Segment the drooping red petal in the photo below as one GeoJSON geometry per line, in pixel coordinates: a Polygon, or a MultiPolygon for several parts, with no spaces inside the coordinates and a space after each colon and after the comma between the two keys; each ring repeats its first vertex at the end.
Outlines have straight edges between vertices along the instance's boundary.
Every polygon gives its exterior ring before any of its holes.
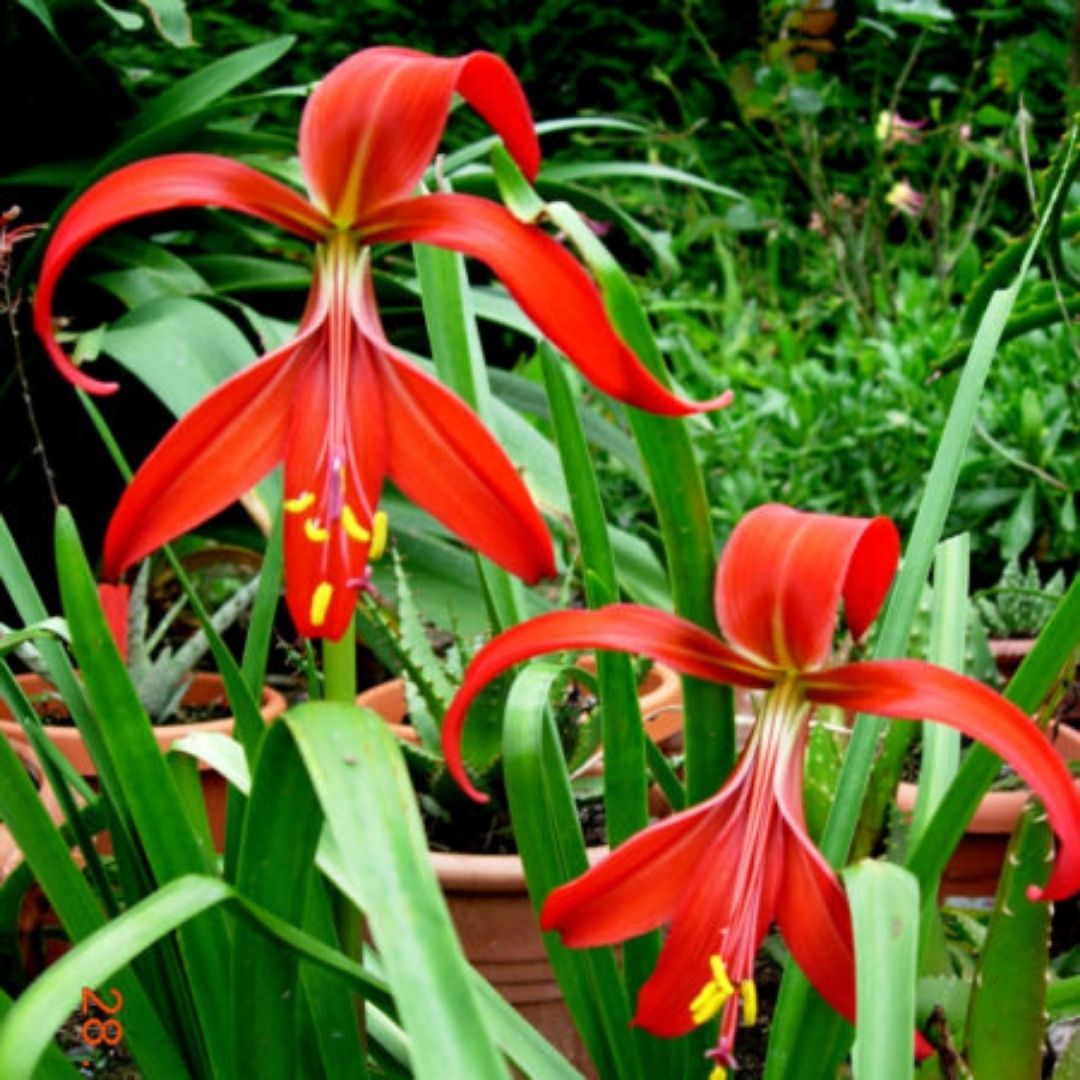
{"type": "Polygon", "coordinates": [[[784,827],[776,842],[782,849],[783,880],[777,894],[777,917],[783,937],[800,968],[824,999],[847,1019],[855,1022],[855,968],[850,914],[846,897],[835,873],[811,841],[806,831],[803,801],[803,776],[805,749],[808,730],[804,725],[797,738],[781,759],[775,777],[775,793],[784,827]]]}
{"type": "Polygon", "coordinates": [[[296,371],[292,355],[305,344],[293,342],[231,377],[200,402],[171,429],[138,470],[116,508],[106,534],[102,567],[105,577],[116,580],[128,566],[155,549],[218,512],[264,477],[282,457],[296,371]]]}
{"type": "Polygon", "coordinates": [[[387,465],[392,479],[410,499],[428,511],[464,541],[530,583],[555,574],[554,553],[548,531],[518,472],[492,435],[461,400],[398,351],[388,341],[380,321],[371,278],[364,267],[363,287],[351,293],[353,317],[377,358],[372,365],[386,413],[387,465]]]}
{"type": "Polygon", "coordinates": [[[1068,770],[1043,733],[1018,707],[977,681],[917,660],[865,661],[806,676],[802,681],[809,700],[902,719],[931,719],[950,726],[982,742],[1008,762],[1046,805],[1050,823],[1059,841],[1054,871],[1044,890],[1031,889],[1032,899],[1059,900],[1080,891],[1080,799],[1068,770]]]}
{"type": "Polygon", "coordinates": [[[74,384],[92,393],[114,392],[116,384],[94,380],[70,361],[55,339],[53,327],[53,298],[58,280],[73,257],[93,239],[114,226],[144,215],[185,207],[210,206],[229,208],[266,220],[308,239],[317,239],[330,225],[326,218],[297,193],[269,177],[241,163],[213,155],[191,153],[160,156],[125,166],[95,183],[74,202],[57,226],[46,250],[34,304],[34,325],[56,367],[74,384]]]}
{"type": "Polygon", "coordinates": [[[565,945],[576,948],[615,944],[649,931],[670,920],[691,878],[706,856],[723,821],[724,807],[732,798],[730,784],[718,796],[652,825],[637,834],[580,877],[550,892],[541,911],[541,929],[558,931],[565,945]]]}
{"type": "Polygon", "coordinates": [[[599,290],[580,264],[560,244],[537,227],[521,223],[503,207],[473,195],[439,194],[398,202],[382,207],[377,214],[358,223],[367,243],[417,241],[466,253],[485,262],[498,276],[531,320],[598,388],[621,402],[662,415],[682,415],[719,408],[731,402],[730,392],[702,403],[687,402],[663,387],[615,332],[608,318],[599,290]]]}
{"type": "Polygon", "coordinates": [[[108,626],[121,657],[127,660],[128,650],[128,636],[130,588],[125,585],[103,583],[98,585],[98,597],[108,626]]]}
{"type": "Polygon", "coordinates": [[[856,637],[861,636],[873,621],[889,588],[899,555],[899,537],[888,518],[861,519],[803,512],[772,503],[755,509],[740,519],[724,549],[717,572],[715,600],[718,621],[727,640],[766,663],[787,669],[806,670],[819,666],[829,653],[839,602],[843,597],[848,625],[856,637]]]}
{"type": "Polygon", "coordinates": [[[496,55],[478,51],[458,58],[442,58],[399,47],[374,47],[355,54],[330,72],[312,95],[304,111],[299,140],[301,159],[311,197],[339,223],[350,224],[389,201],[410,197],[436,153],[455,92],[459,91],[502,137],[508,150],[526,175],[534,179],[539,167],[540,151],[526,97],[512,70],[496,55]]]}
{"type": "Polygon", "coordinates": [[[633,604],[614,604],[592,611],[567,611],[546,613],[506,630],[483,647],[469,663],[462,685],[443,719],[442,746],[449,771],[466,792],[479,801],[487,799],[471,785],[464,768],[460,743],[461,732],[471,703],[485,685],[519,662],[539,655],[573,649],[605,649],[643,654],[684,674],[755,689],[771,686],[771,679],[708,632],[676,615],[633,604]]]}

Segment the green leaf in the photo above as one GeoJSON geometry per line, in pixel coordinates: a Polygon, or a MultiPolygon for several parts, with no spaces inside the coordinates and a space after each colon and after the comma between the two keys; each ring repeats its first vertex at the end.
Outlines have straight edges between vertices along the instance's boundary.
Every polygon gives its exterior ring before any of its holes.
{"type": "Polygon", "coordinates": [[[284,716],[305,762],[324,813],[337,871],[335,882],[364,911],[412,1047],[414,1066],[419,1077],[502,1077],[506,1074],[469,987],[467,968],[430,863],[412,789],[398,749],[384,722],[375,713],[334,702],[302,705],[284,716]]]}
{"type": "Polygon", "coordinates": [[[745,195],[735,189],[717,184],[701,176],[658,163],[609,161],[605,162],[583,162],[547,165],[543,168],[542,179],[561,183],[610,179],[642,179],[673,183],[684,187],[695,188],[716,195],[741,202],[747,201],[745,195]]]}
{"type": "Polygon", "coordinates": [[[1001,540],[1001,556],[1006,559],[1017,557],[1029,546],[1034,536],[1035,528],[1036,488],[1034,483],[1027,486],[1005,524],[1001,540]]]}
{"type": "Polygon", "coordinates": [[[863,861],[842,871],[852,916],[855,955],[858,1020],[852,1058],[854,1080],[904,1080],[913,1076],[912,1042],[915,1018],[915,995],[920,902],[918,884],[912,875],[898,866],[883,862],[863,861]]]}
{"type": "Polygon", "coordinates": [[[102,348],[149,388],[175,416],[181,416],[223,381],[250,362],[255,357],[251,346],[233,322],[205,302],[183,296],[162,296],[139,306],[116,321],[106,333],[102,348]]]}
{"type": "Polygon", "coordinates": [[[978,1080],[1004,1080],[1040,1074],[1043,1053],[1050,919],[1049,904],[1031,902],[1025,893],[1030,885],[1045,885],[1051,854],[1051,836],[1045,813],[1028,806],[1011,841],[972,992],[965,1031],[965,1057],[978,1080]]]}
{"type": "MultiPolygon", "coordinates": [[[[212,871],[212,853],[200,847],[197,836],[188,825],[180,799],[143,710],[116,648],[98,601],[96,587],[71,516],[63,508],[57,514],[56,553],[61,597],[72,635],[73,649],[82,669],[105,759],[114,765],[121,798],[119,809],[126,807],[156,879],[163,883],[186,874],[212,871]]],[[[217,912],[183,929],[179,943],[208,1055],[216,1067],[228,1069],[232,1056],[232,1036],[228,1024],[228,980],[221,977],[220,963],[228,951],[226,926],[217,912]]]]}
{"type": "MultiPolygon", "coordinates": [[[[508,699],[503,737],[504,771],[513,823],[533,905],[538,912],[544,897],[554,888],[582,874],[589,865],[558,740],[548,710],[549,695],[560,670],[557,665],[533,663],[516,676],[508,699]]],[[[642,1066],[633,1040],[627,1037],[629,1010],[611,949],[574,950],[564,947],[553,932],[543,936],[551,963],[579,1031],[601,1076],[640,1077],[642,1066]]]]}
{"type": "MultiPolygon", "coordinates": [[[[235,52],[213,62],[177,83],[162,93],[139,112],[128,128],[128,136],[143,135],[165,124],[171,124],[196,114],[223,98],[234,89],[275,63],[292,45],[295,39],[290,36],[280,36],[235,52]]],[[[164,6],[166,0],[154,0],[164,6]]]]}
{"type": "Polygon", "coordinates": [[[138,0],[142,5],[148,9],[151,19],[160,35],[176,47],[189,47],[196,44],[192,35],[191,23],[184,0],[138,0]]]}

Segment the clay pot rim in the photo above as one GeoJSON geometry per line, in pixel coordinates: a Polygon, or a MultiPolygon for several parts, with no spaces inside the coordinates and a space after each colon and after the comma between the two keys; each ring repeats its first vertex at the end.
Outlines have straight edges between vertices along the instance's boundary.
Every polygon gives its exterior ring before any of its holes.
{"type": "MultiPolygon", "coordinates": [[[[80,732],[74,724],[44,724],[43,729],[53,743],[84,776],[96,774],[96,769],[87,773],[86,766],[92,766],[80,732]]],[[[176,741],[188,735],[206,732],[232,735],[236,718],[228,716],[216,719],[179,724],[154,725],[152,729],[161,749],[166,750],[176,741]]],[[[268,724],[286,710],[289,705],[284,695],[274,688],[263,685],[259,713],[268,724]]],[[[5,702],[0,699],[0,735],[5,735],[13,746],[29,746],[28,741],[21,726],[12,716],[5,702]]],[[[192,675],[188,693],[197,688],[216,687],[225,701],[223,676],[215,672],[196,671],[192,675]]],[[[15,678],[24,689],[33,686],[43,689],[53,687],[45,677],[34,673],[23,673],[15,678]]],[[[200,771],[211,768],[199,758],[198,763],[200,771]]]]}
{"type": "MultiPolygon", "coordinates": [[[[1004,791],[991,791],[984,795],[965,831],[972,834],[983,835],[1010,834],[1024,808],[1032,796],[1030,789],[1026,788],[1004,791]]],[[[1060,726],[1055,730],[1053,742],[1066,762],[1080,761],[1080,731],[1064,726],[1060,726]]],[[[898,808],[907,813],[913,812],[919,785],[903,780],[898,787],[896,799],[898,808]]],[[[1073,780],[1076,791],[1080,792],[1080,777],[1073,780]]]]}
{"type": "MultiPolygon", "coordinates": [[[[461,891],[506,894],[526,891],[525,876],[521,857],[515,854],[488,854],[445,851],[429,851],[430,862],[442,887],[449,891],[457,890],[461,891]]],[[[588,848],[586,852],[590,865],[594,865],[610,852],[606,844],[588,848]]]]}

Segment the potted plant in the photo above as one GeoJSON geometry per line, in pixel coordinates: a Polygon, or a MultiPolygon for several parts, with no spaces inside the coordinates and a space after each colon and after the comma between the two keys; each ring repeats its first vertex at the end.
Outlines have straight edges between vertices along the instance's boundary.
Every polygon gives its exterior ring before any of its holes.
{"type": "MultiPolygon", "coordinates": [[[[150,631],[149,564],[144,562],[132,588],[126,612],[126,663],[140,700],[154,726],[155,736],[163,752],[181,739],[196,732],[232,733],[234,723],[221,675],[215,672],[193,670],[209,650],[208,636],[200,629],[173,646],[166,637],[185,606],[182,600],[173,604],[150,631]]],[[[32,641],[18,647],[17,654],[30,670],[16,678],[42,720],[44,733],[79,774],[94,786],[98,770],[65,705],[48,678],[42,657],[32,641]]],[[[227,785],[222,777],[200,761],[200,778],[212,836],[219,851],[224,841],[227,785]]],[[[218,633],[227,629],[250,607],[258,581],[257,577],[240,586],[215,612],[210,620],[218,633]]],[[[6,704],[0,700],[0,732],[21,752],[30,753],[28,737],[6,704]]],[[[262,717],[267,723],[286,710],[285,696],[265,685],[259,704],[262,717]]],[[[101,833],[96,844],[103,853],[111,850],[107,833],[101,833]]]]}

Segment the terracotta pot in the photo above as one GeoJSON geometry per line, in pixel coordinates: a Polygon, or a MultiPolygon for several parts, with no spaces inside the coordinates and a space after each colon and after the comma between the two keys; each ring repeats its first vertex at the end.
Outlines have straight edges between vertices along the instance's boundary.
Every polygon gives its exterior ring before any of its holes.
{"type": "MultiPolygon", "coordinates": [[[[520,1014],[544,1035],[561,1054],[588,1077],[596,1075],[565,1004],[545,950],[537,918],[528,895],[522,863],[517,855],[484,855],[433,851],[430,856],[466,957],[520,1014]]],[[[606,848],[589,849],[590,862],[598,861],[606,852],[606,848]]]]}
{"type": "MultiPolygon", "coordinates": [[[[69,724],[45,724],[44,731],[73,767],[96,789],[97,771],[77,728],[69,724]]],[[[228,782],[203,761],[198,764],[212,834],[217,849],[221,850],[224,845],[228,782]]],[[[179,738],[198,732],[217,732],[232,735],[234,718],[230,716],[214,720],[185,724],[173,724],[153,727],[154,734],[163,753],[179,738]]],[[[228,706],[222,677],[216,673],[196,672],[183,699],[184,704],[200,706],[219,704],[228,706]]],[[[0,701],[0,731],[15,748],[29,749],[28,739],[4,702],[0,701]]],[[[269,722],[285,711],[288,702],[278,691],[264,686],[259,710],[265,722],[269,722]]],[[[16,677],[24,692],[32,699],[54,691],[52,687],[42,676],[31,674],[16,677]]],[[[45,715],[66,715],[63,704],[47,702],[40,711],[45,715]]],[[[107,834],[102,833],[95,844],[104,854],[112,850],[107,834]]]]}
{"type": "MultiPolygon", "coordinates": [[[[647,673],[640,689],[639,700],[646,731],[656,744],[666,746],[669,741],[680,733],[682,725],[681,680],[673,670],[663,665],[654,664],[647,673]]],[[[404,682],[398,678],[377,685],[360,693],[356,700],[358,705],[372,709],[385,719],[397,738],[415,744],[419,742],[419,735],[411,725],[403,722],[407,711],[404,682]]],[[[580,665],[587,670],[593,667],[592,660],[586,659],[580,665]]]]}
{"type": "MultiPolygon", "coordinates": [[[[943,896],[990,897],[995,895],[1009,839],[1030,796],[1026,787],[1013,790],[988,792],[979,805],[943,875],[940,891],[943,896]]],[[[1009,679],[1034,643],[1028,639],[1013,640],[991,640],[990,645],[999,669],[1009,679]]],[[[1053,731],[1053,744],[1066,763],[1080,761],[1080,731],[1059,724],[1053,731]]],[[[897,806],[905,813],[913,813],[918,789],[916,783],[900,782],[897,793],[897,806]]],[[[1080,792],[1080,777],[1073,783],[1080,792]]]]}

